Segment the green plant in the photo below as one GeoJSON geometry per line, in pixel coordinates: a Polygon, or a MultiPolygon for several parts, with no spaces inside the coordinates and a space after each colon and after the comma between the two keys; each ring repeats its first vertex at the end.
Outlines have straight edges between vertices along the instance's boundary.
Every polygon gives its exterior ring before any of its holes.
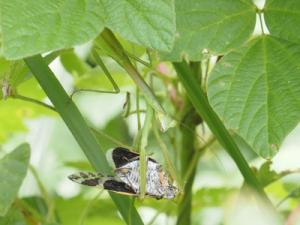
{"type": "MultiPolygon", "coordinates": [[[[299,189],[281,178],[299,170],[287,170],[277,174],[270,166],[284,139],[300,121],[300,84],[299,59],[300,53],[299,32],[296,28],[300,25],[297,15],[300,11],[300,3],[296,0],[283,1],[277,0],[267,0],[263,8],[259,8],[250,0],[157,0],[83,1],[61,0],[0,0],[0,85],[2,89],[0,107],[0,143],[16,140],[9,135],[27,131],[23,119],[43,116],[62,119],[88,160],[63,162],[64,168],[93,169],[105,175],[113,175],[113,170],[105,156],[107,149],[122,145],[141,154],[140,182],[141,192],[138,199],[113,193],[109,194],[126,224],[145,224],[146,219],[142,218],[137,209],[143,206],[154,208],[158,203],[160,208],[148,224],[154,223],[160,213],[175,218],[178,225],[199,224],[198,219],[192,219],[192,214],[204,210],[205,205],[223,207],[219,191],[226,193],[224,199],[240,190],[255,198],[262,210],[270,210],[273,217],[284,215],[275,206],[274,195],[281,190],[278,200],[291,198],[294,202],[298,196],[294,190],[299,189]],[[213,148],[226,150],[242,176],[244,182],[239,189],[225,186],[219,189],[211,188],[207,191],[193,193],[193,185],[199,174],[198,162],[203,159],[205,154],[219,154],[219,150],[207,151],[213,148]],[[175,200],[160,203],[145,197],[146,173],[146,160],[152,151],[181,191],[175,200]],[[77,98],[84,92],[99,92],[114,95],[123,102],[122,115],[112,116],[110,122],[100,119],[108,125],[101,129],[89,121],[77,98]],[[68,93],[48,65],[57,58],[72,78],[72,90],[68,93]],[[130,135],[128,126],[125,122],[128,117],[134,117],[137,123],[135,136],[130,135]],[[77,53],[76,46],[89,41],[84,58],[77,53]],[[257,170],[250,165],[254,158],[267,161],[257,170]],[[255,23],[260,26],[259,31],[254,32],[255,23]],[[214,200],[204,199],[206,194],[214,200]],[[45,97],[52,103],[44,102],[45,97]],[[198,201],[204,202],[200,207],[198,201]]],[[[4,172],[0,171],[1,181],[16,169],[16,180],[9,185],[0,182],[0,191],[10,193],[0,204],[0,223],[9,224],[20,222],[24,224],[96,224],[100,219],[91,212],[106,212],[104,207],[97,208],[94,202],[101,202],[112,211],[105,216],[106,223],[118,224],[122,221],[110,213],[116,210],[109,199],[93,199],[88,202],[82,194],[69,201],[57,197],[44,187],[43,179],[38,168],[30,167],[42,195],[29,198],[17,195],[28,166],[29,154],[28,145],[22,145],[0,161],[4,172]],[[71,210],[74,204],[74,211],[82,212],[83,205],[87,205],[81,217],[76,219],[68,216],[67,208],[71,210]],[[21,165],[12,169],[9,158],[14,160],[21,165]]],[[[292,203],[285,211],[292,211],[292,203]]],[[[72,154],[72,148],[65,153],[72,154]]]]}

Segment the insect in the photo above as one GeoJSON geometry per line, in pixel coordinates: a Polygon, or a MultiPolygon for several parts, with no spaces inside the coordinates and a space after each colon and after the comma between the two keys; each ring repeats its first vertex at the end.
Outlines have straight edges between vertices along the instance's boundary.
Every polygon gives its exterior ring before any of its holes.
{"type": "MultiPolygon", "coordinates": [[[[77,174],[73,174],[69,176],[69,179],[75,182],[85,185],[90,186],[101,187],[109,191],[116,192],[121,194],[128,195],[138,196],[140,192],[140,173],[139,175],[140,168],[139,166],[140,162],[138,153],[132,152],[125,148],[119,147],[113,150],[112,155],[113,160],[115,165],[115,176],[105,176],[99,173],[96,174],[88,172],[88,173],[81,172],[77,174]]],[[[176,194],[178,193],[178,189],[172,183],[167,175],[163,170],[161,165],[156,161],[149,157],[147,161],[146,180],[146,195],[153,197],[157,199],[165,198],[170,199],[175,198],[176,194]]]]}

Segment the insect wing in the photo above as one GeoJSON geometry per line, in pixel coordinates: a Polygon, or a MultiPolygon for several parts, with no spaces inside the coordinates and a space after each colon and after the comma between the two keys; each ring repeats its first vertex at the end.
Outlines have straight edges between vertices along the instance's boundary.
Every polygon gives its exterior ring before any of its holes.
{"type": "MultiPolygon", "coordinates": [[[[139,154],[128,150],[128,149],[120,147],[118,147],[114,149],[112,153],[112,157],[116,168],[122,167],[123,166],[130,162],[135,160],[139,160],[139,154]]],[[[155,160],[149,157],[148,159],[153,162],[156,163],[157,163],[155,160]]]]}
{"type": "Polygon", "coordinates": [[[97,174],[89,172],[80,172],[77,174],[73,174],[67,177],[71,180],[77,183],[88,186],[95,187],[101,187],[106,190],[114,192],[125,195],[137,195],[135,191],[129,186],[125,183],[121,181],[116,180],[116,178],[112,177],[106,177],[99,173],[97,174]]]}
{"type": "Polygon", "coordinates": [[[113,149],[112,156],[113,160],[116,167],[117,168],[121,167],[122,166],[135,159],[138,159],[140,154],[132,152],[125,148],[120,147],[113,149]]]}
{"type": "Polygon", "coordinates": [[[117,181],[112,179],[110,180],[105,181],[103,185],[104,189],[110,191],[125,195],[132,195],[136,196],[137,194],[132,188],[125,183],[120,181],[117,181]]]}
{"type": "Polygon", "coordinates": [[[80,172],[77,174],[73,174],[67,177],[71,180],[75,182],[83,185],[92,186],[101,186],[105,180],[105,178],[102,174],[98,173],[99,174],[88,172],[80,172]]]}

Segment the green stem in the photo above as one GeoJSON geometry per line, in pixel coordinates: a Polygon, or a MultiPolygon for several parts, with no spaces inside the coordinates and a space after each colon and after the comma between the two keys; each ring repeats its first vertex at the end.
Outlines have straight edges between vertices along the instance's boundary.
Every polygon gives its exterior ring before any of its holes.
{"type": "Polygon", "coordinates": [[[264,191],[262,187],[258,181],[254,173],[249,166],[247,162],[241,153],[238,147],[218,116],[213,110],[210,105],[208,101],[206,96],[194,76],[193,73],[186,62],[179,63],[174,63],[173,65],[177,72],[177,76],[185,88],[190,99],[195,108],[199,114],[206,122],[212,132],[218,140],[221,145],[225,148],[238,167],[244,178],[246,183],[262,196],[273,208],[273,206],[264,191]]]}
{"type": "Polygon", "coordinates": [[[126,93],[126,97],[125,102],[123,105],[123,111],[124,109],[123,116],[125,118],[126,118],[130,115],[131,105],[131,101],[130,92],[127,91],[126,93]]]}
{"type": "Polygon", "coordinates": [[[15,94],[10,97],[17,99],[18,99],[29,102],[40,105],[41,106],[45,107],[53,111],[56,111],[56,109],[52,106],[38,100],[28,97],[17,94],[15,94]]]}
{"type": "MultiPolygon", "coordinates": [[[[196,152],[194,143],[195,139],[195,129],[198,123],[198,117],[194,110],[190,110],[191,108],[191,104],[188,99],[186,99],[182,114],[182,119],[183,117],[182,123],[185,126],[181,126],[181,132],[182,136],[180,153],[181,171],[181,176],[183,181],[188,170],[189,170],[190,164],[194,157],[196,152]]],[[[184,195],[180,202],[179,206],[179,210],[177,220],[177,225],[189,225],[193,223],[191,223],[192,203],[192,188],[194,180],[195,174],[195,166],[190,175],[187,179],[184,188],[184,195]]]]}
{"type": "Polygon", "coordinates": [[[140,111],[140,101],[139,90],[140,89],[136,88],[136,108],[137,116],[137,120],[138,132],[141,128],[141,124],[140,111]]]}
{"type": "Polygon", "coordinates": [[[120,90],[118,86],[114,80],[112,76],[106,67],[100,56],[97,53],[95,49],[94,51],[93,49],[92,54],[96,62],[101,68],[105,75],[108,79],[112,85],[114,90],[112,91],[108,90],[104,90],[86,89],[78,89],[73,92],[70,97],[72,98],[74,95],[80,92],[90,92],[103,93],[116,94],[120,93],[120,90]]]}
{"type": "Polygon", "coordinates": [[[145,119],[143,127],[141,131],[142,132],[141,136],[140,147],[140,198],[144,198],[146,191],[146,178],[147,168],[147,164],[146,147],[148,143],[148,138],[150,130],[152,126],[153,116],[154,112],[150,105],[147,105],[147,110],[145,119]]]}
{"type": "Polygon", "coordinates": [[[93,50],[92,53],[95,60],[98,65],[100,66],[104,73],[111,83],[115,91],[115,93],[119,93],[120,91],[119,87],[118,86],[114,80],[112,76],[106,67],[100,56],[99,56],[95,50],[93,50]]]}
{"type": "MultiPolygon", "coordinates": [[[[104,174],[111,174],[112,171],[107,161],[104,153],[101,149],[97,140],[90,129],[76,106],[67,94],[53,73],[39,54],[38,55],[24,59],[24,60],[49,98],[57,111],[71,132],[93,167],[98,171],[104,174]]],[[[119,210],[127,224],[130,216],[134,222],[134,224],[142,225],[143,223],[139,215],[135,209],[131,211],[130,215],[128,213],[129,206],[131,205],[131,201],[128,197],[122,196],[113,193],[109,193],[119,210]]]]}
{"type": "Polygon", "coordinates": [[[259,20],[262,34],[264,35],[265,33],[263,25],[263,16],[262,18],[263,13],[261,11],[257,14],[259,15],[259,20]]]}
{"type": "Polygon", "coordinates": [[[131,58],[145,66],[149,68],[151,68],[151,64],[147,62],[146,62],[143,60],[139,58],[133,54],[125,50],[124,50],[127,55],[131,58]]]}
{"type": "Polygon", "coordinates": [[[170,174],[171,176],[175,181],[178,186],[180,191],[183,191],[183,185],[181,180],[178,175],[177,171],[175,168],[175,167],[171,161],[169,156],[168,153],[168,149],[166,145],[163,141],[159,133],[159,130],[156,124],[157,123],[154,123],[154,127],[153,129],[155,137],[160,147],[160,149],[162,152],[164,160],[166,163],[168,170],[167,170],[170,174]]]}
{"type": "Polygon", "coordinates": [[[203,80],[202,85],[203,91],[204,89],[206,93],[207,91],[207,82],[209,70],[210,64],[210,57],[206,59],[205,70],[203,80]]]}

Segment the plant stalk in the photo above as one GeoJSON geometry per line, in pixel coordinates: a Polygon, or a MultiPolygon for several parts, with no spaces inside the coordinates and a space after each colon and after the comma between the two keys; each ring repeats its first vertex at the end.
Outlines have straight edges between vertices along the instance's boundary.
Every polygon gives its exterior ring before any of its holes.
{"type": "Polygon", "coordinates": [[[195,141],[195,129],[198,123],[198,116],[194,110],[194,109],[190,110],[191,108],[191,104],[187,98],[185,104],[183,111],[184,112],[183,117],[181,129],[182,138],[181,145],[180,153],[181,171],[181,179],[185,182],[184,191],[184,195],[180,202],[179,207],[177,221],[177,225],[192,225],[191,219],[192,207],[192,195],[193,197],[192,188],[193,184],[195,175],[196,168],[195,166],[189,176],[185,181],[184,179],[190,167],[190,163],[194,157],[196,152],[194,143],[195,141]]]}

